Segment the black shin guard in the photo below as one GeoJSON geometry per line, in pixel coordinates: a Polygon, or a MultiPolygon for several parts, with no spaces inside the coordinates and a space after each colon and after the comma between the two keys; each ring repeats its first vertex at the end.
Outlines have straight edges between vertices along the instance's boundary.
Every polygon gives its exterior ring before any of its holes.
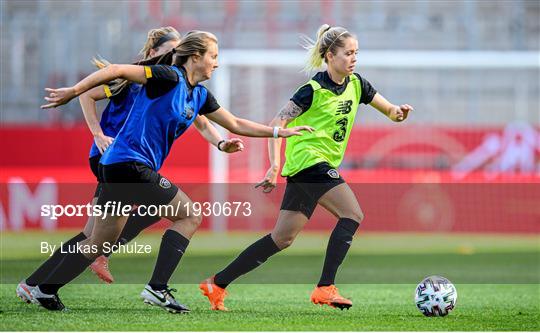
{"type": "Polygon", "coordinates": [[[154,290],[162,290],[166,288],[171,277],[179,263],[181,258],[189,244],[189,240],[179,233],[169,229],[163,235],[158,256],[152,277],[149,284],[154,290]]]}
{"type": "Polygon", "coordinates": [[[254,269],[266,261],[271,256],[280,251],[280,250],[272,239],[270,234],[268,234],[251,245],[247,248],[232,262],[223,270],[215,275],[214,283],[222,288],[226,288],[230,283],[242,275],[254,269]]]}
{"type": "Polygon", "coordinates": [[[66,255],[67,249],[76,245],[76,243],[81,241],[87,238],[83,233],[83,231],[66,242],[62,244],[61,248],[55,251],[53,255],[48,259],[39,267],[26,279],[26,283],[31,286],[35,286],[43,282],[51,273],[55,268],[62,260],[66,255]]]}
{"type": "Polygon", "coordinates": [[[354,234],[359,226],[359,223],[349,218],[340,218],[337,223],[331,235],[328,243],[324,265],[320,280],[317,286],[324,286],[333,285],[337,271],[344,259],[350,247],[354,234]]]}
{"type": "Polygon", "coordinates": [[[75,253],[68,253],[56,267],[54,270],[44,282],[39,284],[40,289],[43,293],[50,294],[56,294],[59,289],[70,282],[83,272],[95,259],[89,259],[79,252],[75,253]]]}

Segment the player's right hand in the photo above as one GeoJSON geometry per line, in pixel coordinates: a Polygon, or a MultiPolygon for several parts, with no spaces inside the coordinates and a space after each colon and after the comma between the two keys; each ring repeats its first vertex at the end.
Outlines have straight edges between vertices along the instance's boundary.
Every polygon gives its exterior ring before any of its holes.
{"type": "Polygon", "coordinates": [[[279,172],[279,168],[270,167],[267,172],[263,180],[255,185],[255,188],[263,187],[263,193],[269,193],[276,187],[277,181],[277,177],[279,172]]]}
{"type": "Polygon", "coordinates": [[[100,134],[95,135],[94,140],[98,149],[101,155],[102,154],[103,155],[105,151],[112,143],[113,142],[114,138],[107,136],[102,133],[100,134]]]}
{"type": "Polygon", "coordinates": [[[50,95],[43,98],[49,103],[41,106],[42,109],[54,108],[58,106],[63,105],[67,103],[76,96],[75,90],[73,87],[61,88],[56,89],[50,88],[44,88],[50,95]]]}
{"type": "Polygon", "coordinates": [[[294,126],[296,127],[284,128],[280,128],[278,133],[279,137],[286,138],[292,136],[299,136],[303,135],[302,131],[307,131],[311,133],[315,130],[313,127],[309,126],[294,126]]]}
{"type": "Polygon", "coordinates": [[[223,152],[230,153],[240,152],[244,150],[244,145],[242,140],[238,138],[233,138],[231,139],[225,140],[221,146],[221,149],[223,152]]]}

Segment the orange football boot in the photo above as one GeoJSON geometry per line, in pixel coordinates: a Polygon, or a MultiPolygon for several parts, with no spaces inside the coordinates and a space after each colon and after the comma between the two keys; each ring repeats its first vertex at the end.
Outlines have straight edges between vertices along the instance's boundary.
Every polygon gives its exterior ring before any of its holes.
{"type": "Polygon", "coordinates": [[[211,305],[211,310],[224,311],[229,311],[224,305],[224,299],[228,294],[225,289],[218,286],[214,283],[214,277],[206,279],[200,283],[199,288],[202,292],[203,295],[207,297],[211,305]]]}
{"type": "Polygon", "coordinates": [[[352,305],[352,301],[348,299],[341,296],[336,286],[331,284],[330,286],[326,286],[316,287],[313,291],[310,298],[312,303],[321,305],[325,304],[335,308],[344,309],[349,309],[352,305]]]}
{"type": "Polygon", "coordinates": [[[109,284],[114,282],[114,279],[112,275],[109,270],[108,264],[109,260],[109,258],[105,256],[99,256],[89,267],[90,270],[96,274],[99,279],[109,284]]]}

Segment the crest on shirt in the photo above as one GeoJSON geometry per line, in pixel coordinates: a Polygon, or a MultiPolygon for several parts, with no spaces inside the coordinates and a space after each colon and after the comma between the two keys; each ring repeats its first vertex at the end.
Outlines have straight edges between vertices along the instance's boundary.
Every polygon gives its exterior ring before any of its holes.
{"type": "Polygon", "coordinates": [[[171,187],[171,184],[169,180],[163,177],[160,179],[159,186],[165,189],[167,189],[171,187]]]}
{"type": "Polygon", "coordinates": [[[184,108],[183,116],[188,120],[191,120],[193,118],[194,112],[193,108],[188,105],[187,104],[184,108]]]}
{"type": "Polygon", "coordinates": [[[340,176],[337,170],[335,169],[329,169],[327,173],[330,177],[335,179],[339,179],[340,176]]]}

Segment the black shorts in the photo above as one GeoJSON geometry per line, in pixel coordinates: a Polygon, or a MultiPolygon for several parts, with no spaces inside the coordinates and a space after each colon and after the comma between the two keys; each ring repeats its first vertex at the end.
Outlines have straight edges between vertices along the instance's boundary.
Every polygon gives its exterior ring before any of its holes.
{"type": "Polygon", "coordinates": [[[98,205],[104,206],[107,201],[114,201],[123,205],[164,205],[169,203],[178,192],[178,188],[164,177],[143,163],[135,162],[125,162],[108,165],[99,164],[99,178],[103,180],[102,189],[98,199],[98,205]]]}
{"type": "Polygon", "coordinates": [[[100,154],[99,154],[97,155],[89,158],[89,162],[90,168],[96,179],[98,183],[94,194],[94,198],[99,197],[99,195],[101,191],[101,180],[99,176],[99,162],[102,155],[100,154]]]}
{"type": "Polygon", "coordinates": [[[312,215],[317,205],[318,200],[327,192],[334,187],[345,182],[336,169],[332,168],[328,163],[324,162],[313,165],[303,170],[293,176],[287,178],[287,184],[280,210],[300,211],[309,219],[312,215]]]}

